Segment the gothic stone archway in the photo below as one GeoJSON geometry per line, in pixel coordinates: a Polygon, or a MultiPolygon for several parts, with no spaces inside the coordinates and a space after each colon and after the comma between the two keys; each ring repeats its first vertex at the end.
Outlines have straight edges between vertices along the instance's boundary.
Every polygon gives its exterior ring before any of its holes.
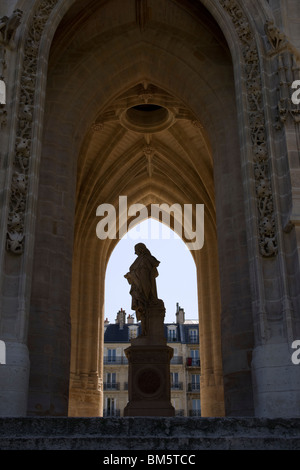
{"type": "MultiPolygon", "coordinates": [[[[283,269],[298,276],[299,270],[286,263],[286,256],[294,251],[295,240],[293,232],[283,237],[277,229],[279,199],[273,197],[274,175],[269,160],[268,131],[262,102],[270,98],[263,91],[257,37],[262,32],[266,17],[260,8],[248,6],[247,14],[235,0],[192,2],[161,2],[159,7],[149,2],[128,1],[117,1],[90,2],[83,12],[77,1],[36,2],[37,10],[32,15],[25,51],[17,129],[15,165],[17,169],[27,144],[31,142],[31,164],[23,170],[30,176],[30,191],[27,198],[27,214],[21,206],[19,217],[27,223],[20,225],[17,247],[12,242],[12,221],[9,217],[6,272],[27,268],[18,292],[26,296],[32,258],[33,268],[28,344],[31,366],[28,414],[66,414],[68,405],[70,329],[70,310],[72,326],[70,413],[74,415],[98,416],[101,408],[101,353],[104,270],[114,242],[100,242],[95,236],[95,209],[102,202],[116,203],[120,193],[127,194],[130,202],[206,203],[206,247],[195,255],[198,277],[202,369],[201,396],[205,416],[224,414],[223,383],[226,415],[272,415],[279,402],[282,414],[286,414],[286,400],[280,400],[288,391],[292,410],[296,410],[298,387],[291,394],[292,370],[287,364],[287,340],[296,329],[297,291],[291,292],[287,279],[282,283],[283,269]],[[125,107],[145,103],[150,94],[155,96],[154,104],[173,110],[176,118],[173,126],[149,138],[124,128],[120,122],[120,113],[125,107]],[[262,377],[272,368],[277,376],[284,370],[285,388],[270,390],[262,377]],[[38,102],[44,109],[45,71],[47,75],[46,99],[43,138],[38,102]],[[284,353],[276,363],[269,356],[274,344],[284,353]],[[35,110],[32,121],[23,117],[26,110],[35,110]],[[248,15],[249,11],[259,25],[256,32],[248,15]],[[23,257],[22,266],[17,263],[13,250],[23,257]],[[33,76],[42,87],[34,93],[33,76]],[[208,10],[214,15],[225,34],[226,39],[208,10]],[[70,304],[72,264],[73,265],[72,300],[70,304]],[[47,54],[55,30],[49,61],[47,54]],[[19,137],[26,137],[23,148],[19,137]]],[[[26,338],[26,320],[22,317],[19,322],[26,338]]],[[[18,311],[22,315],[28,305],[28,296],[18,311]]]]}
{"type": "MultiPolygon", "coordinates": [[[[74,247],[63,244],[59,268],[55,270],[55,277],[60,285],[61,304],[58,309],[60,318],[68,317],[69,295],[67,286],[63,293],[61,272],[70,273],[73,250],[73,281],[71,306],[72,340],[70,398],[70,414],[94,416],[101,414],[102,336],[105,268],[114,243],[109,240],[101,242],[95,237],[96,209],[100,203],[113,203],[117,208],[119,195],[127,194],[129,206],[133,203],[204,203],[206,208],[205,247],[195,254],[198,276],[201,356],[202,360],[201,395],[203,416],[224,415],[222,356],[221,352],[219,275],[215,197],[219,203],[219,229],[227,233],[219,239],[220,253],[224,252],[224,244],[231,245],[242,259],[246,259],[246,244],[241,234],[245,229],[233,70],[230,54],[223,35],[211,16],[200,5],[196,21],[180,7],[166,2],[153,9],[151,20],[135,21],[135,2],[128,2],[125,15],[120,16],[121,3],[111,2],[84,14],[76,3],[63,20],[53,40],[49,63],[43,157],[40,179],[40,206],[49,205],[49,187],[55,185],[57,191],[53,192],[53,204],[57,209],[56,192],[63,193],[64,203],[59,199],[59,218],[64,219],[65,229],[60,236],[68,239],[72,222],[72,207],[76,207],[74,247]],[[126,109],[150,103],[168,110],[175,122],[163,131],[133,132],[123,118],[126,109]],[[104,24],[95,33],[91,23],[104,24]],[[61,176],[62,168],[67,168],[66,176],[61,176]],[[218,182],[215,196],[214,177],[218,182]],[[235,224],[232,215],[240,221],[235,224]],[[75,181],[77,155],[77,181],[75,181]]],[[[249,315],[250,296],[247,264],[228,267],[228,261],[222,260],[232,274],[230,286],[239,285],[242,293],[238,301],[245,304],[243,316],[249,315]]],[[[251,391],[250,369],[248,364],[243,364],[243,370],[234,370],[234,388],[239,390],[242,396],[251,391]]],[[[36,238],[36,248],[50,238],[55,246],[58,242],[56,229],[38,224],[36,238]]],[[[254,414],[251,398],[242,404],[235,393],[229,413],[254,414]]],[[[223,306],[226,322],[232,316],[235,308],[229,286],[224,286],[223,306]]],[[[32,304],[38,304],[41,290],[38,283],[40,255],[36,257],[32,304]]],[[[244,319],[244,334],[249,336],[246,343],[237,345],[238,350],[252,347],[251,320],[244,319]]],[[[29,413],[35,413],[36,403],[32,402],[29,413]]],[[[52,223],[42,208],[43,218],[52,223]]],[[[229,342],[236,333],[231,330],[229,342]]]]}

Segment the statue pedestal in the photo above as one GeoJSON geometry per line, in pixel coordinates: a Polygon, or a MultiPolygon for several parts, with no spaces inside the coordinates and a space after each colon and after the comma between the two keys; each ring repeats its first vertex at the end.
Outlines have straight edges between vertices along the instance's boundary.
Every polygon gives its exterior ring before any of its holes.
{"type": "Polygon", "coordinates": [[[128,383],[129,401],[124,410],[124,416],[153,416],[170,417],[175,415],[175,410],[170,401],[171,396],[170,385],[170,361],[173,355],[173,349],[167,346],[163,328],[164,308],[156,306],[147,310],[145,321],[145,334],[140,336],[132,341],[131,346],[125,350],[129,363],[128,383]]]}

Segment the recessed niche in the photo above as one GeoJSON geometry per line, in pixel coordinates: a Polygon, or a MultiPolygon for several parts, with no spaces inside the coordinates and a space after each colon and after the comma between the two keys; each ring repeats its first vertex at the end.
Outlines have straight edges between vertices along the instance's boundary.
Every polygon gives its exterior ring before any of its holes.
{"type": "Polygon", "coordinates": [[[122,125],[128,129],[136,132],[145,133],[154,133],[159,132],[166,129],[171,126],[174,122],[174,116],[172,112],[166,108],[162,106],[155,104],[141,104],[129,108],[122,113],[120,117],[120,121],[122,125]]]}

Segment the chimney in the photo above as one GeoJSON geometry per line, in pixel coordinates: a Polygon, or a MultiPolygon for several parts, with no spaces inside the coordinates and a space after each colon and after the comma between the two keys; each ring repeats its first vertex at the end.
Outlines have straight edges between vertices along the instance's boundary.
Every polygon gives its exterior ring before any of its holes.
{"type": "Polygon", "coordinates": [[[127,323],[129,324],[133,324],[134,322],[134,316],[129,314],[127,318],[127,323]]]}
{"type": "Polygon", "coordinates": [[[104,322],[104,326],[106,326],[110,323],[107,317],[104,322]]]}
{"type": "Polygon", "coordinates": [[[185,322],[185,314],[184,309],[179,306],[179,303],[177,303],[176,306],[176,323],[179,324],[184,324],[185,322]]]}
{"type": "Polygon", "coordinates": [[[126,320],[126,312],[121,308],[119,312],[117,314],[116,323],[119,324],[119,328],[122,330],[126,320]]]}

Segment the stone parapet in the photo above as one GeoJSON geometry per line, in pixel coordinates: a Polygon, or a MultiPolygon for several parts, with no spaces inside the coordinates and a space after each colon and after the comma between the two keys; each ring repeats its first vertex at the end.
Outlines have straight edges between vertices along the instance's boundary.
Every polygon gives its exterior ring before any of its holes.
{"type": "Polygon", "coordinates": [[[0,418],[0,450],[144,450],[195,450],[300,450],[300,419],[225,418],[145,418],[137,417],[115,418],[93,418],[30,417],[26,418],[0,418]]]}

